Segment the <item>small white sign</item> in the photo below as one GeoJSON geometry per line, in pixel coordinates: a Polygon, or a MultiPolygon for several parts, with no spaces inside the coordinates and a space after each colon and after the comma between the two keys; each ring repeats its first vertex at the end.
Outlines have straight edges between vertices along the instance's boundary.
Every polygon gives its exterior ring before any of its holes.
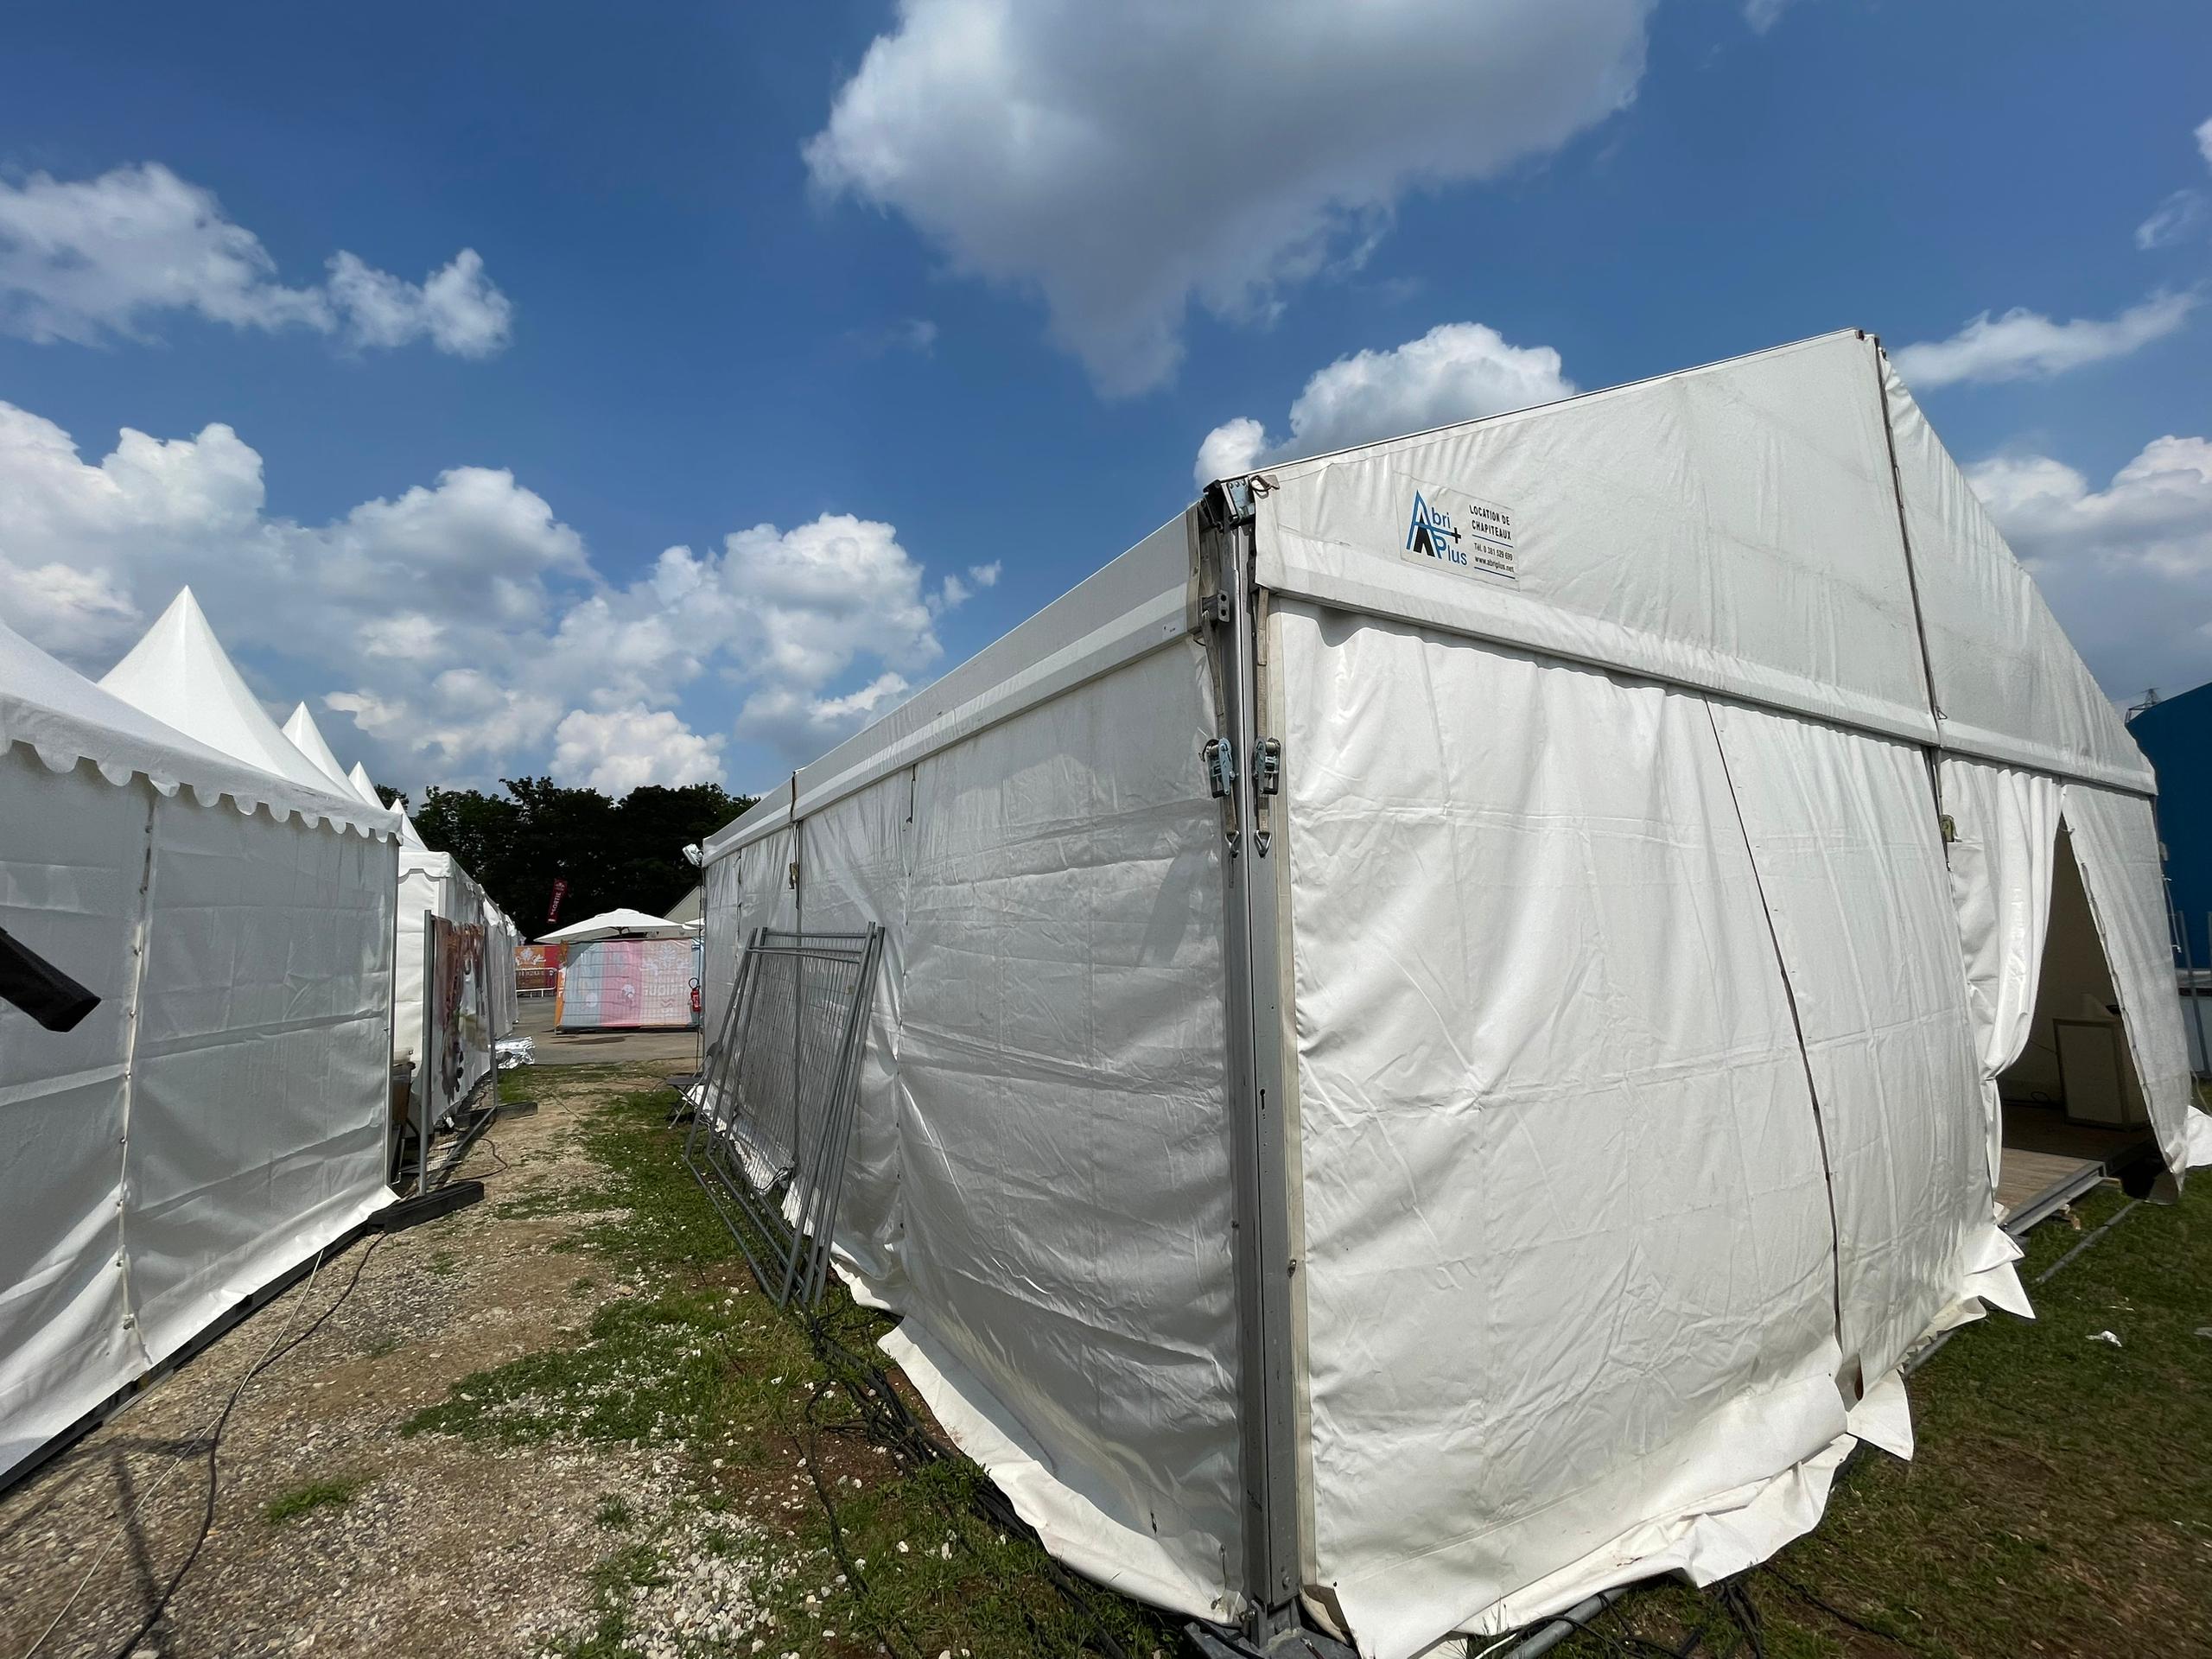
{"type": "Polygon", "coordinates": [[[1450,488],[1409,482],[1398,553],[1407,562],[1428,565],[1467,575],[1486,575],[1510,580],[1516,578],[1515,515],[1510,507],[1450,488]]]}

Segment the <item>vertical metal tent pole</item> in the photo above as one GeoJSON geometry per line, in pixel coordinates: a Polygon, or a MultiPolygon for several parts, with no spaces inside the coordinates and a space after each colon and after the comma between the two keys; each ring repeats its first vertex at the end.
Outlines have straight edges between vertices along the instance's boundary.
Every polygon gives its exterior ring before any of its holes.
{"type": "Polygon", "coordinates": [[[435,983],[436,931],[433,915],[426,913],[423,919],[423,936],[419,945],[423,959],[422,1014],[423,1025],[422,1045],[414,1077],[414,1098],[420,1103],[416,1113],[417,1151],[417,1198],[428,1192],[429,1147],[431,1134],[430,1061],[434,1051],[435,983]]]}
{"type": "Polygon", "coordinates": [[[1202,626],[1220,669],[1222,737],[1230,745],[1231,822],[1224,831],[1224,943],[1239,1340],[1239,1406],[1247,1636],[1260,1644],[1299,1625],[1300,1570],[1293,1332],[1280,989],[1281,929],[1268,841],[1255,837],[1255,649],[1250,498],[1246,485],[1215,486],[1201,509],[1202,626]]]}

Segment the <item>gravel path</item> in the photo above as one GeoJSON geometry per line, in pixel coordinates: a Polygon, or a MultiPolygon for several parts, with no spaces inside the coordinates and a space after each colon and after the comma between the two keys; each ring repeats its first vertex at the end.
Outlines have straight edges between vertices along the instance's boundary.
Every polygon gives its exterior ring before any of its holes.
{"type": "MultiPolygon", "coordinates": [[[[578,1188],[593,1174],[572,1131],[585,1105],[615,1084],[539,1074],[537,1116],[505,1121],[474,1152],[465,1173],[486,1179],[487,1201],[404,1233],[360,1241],[155,1387],[66,1456],[0,1499],[0,1659],[19,1659],[53,1623],[39,1659],[108,1656],[251,1656],[324,1652],[399,1656],[538,1655],[588,1631],[597,1613],[593,1568],[626,1541],[662,1528],[678,1562],[696,1556],[698,1585],[639,1610],[671,1630],[742,1617],[747,1576],[766,1573],[740,1538],[683,1540],[702,1523],[685,1515],[676,1460],[658,1452],[564,1445],[508,1450],[433,1435],[401,1439],[399,1425],[470,1373],[561,1342],[607,1301],[639,1290],[597,1259],[554,1248],[591,1216],[544,1205],[502,1218],[502,1200],[578,1188]],[[194,1564],[153,1630],[126,1649],[198,1535],[208,1491],[203,1439],[244,1373],[286,1334],[300,1332],[336,1304],[322,1325],[249,1382],[223,1434],[214,1523],[194,1564]],[[619,1532],[607,1519],[613,1498],[624,1515],[619,1532]]],[[[623,1083],[634,1088],[666,1068],[647,1068],[623,1083]]]]}

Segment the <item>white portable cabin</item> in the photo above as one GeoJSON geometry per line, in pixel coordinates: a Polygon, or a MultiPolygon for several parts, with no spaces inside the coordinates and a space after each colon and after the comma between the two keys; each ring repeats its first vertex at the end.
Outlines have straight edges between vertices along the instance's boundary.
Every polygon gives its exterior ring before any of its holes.
{"type": "Polygon", "coordinates": [[[1923,1338],[1997,1305],[2026,1309],[1994,1199],[2001,1078],[2027,1041],[2056,873],[2078,870],[2133,1077],[2171,1175],[2212,1157],[2212,1122],[2193,1107],[2161,893],[2150,770],[1872,338],[1847,332],[1559,404],[1274,467],[1224,485],[1068,594],[796,777],[706,845],[710,1032],[752,928],[887,929],[836,1246],[855,1292],[905,1316],[885,1344],[945,1424],[1067,1562],[1155,1604],[1267,1631],[1299,1618],[1400,1659],[1457,1632],[1491,1634],[1670,1568],[1707,1580],[1763,1558],[1816,1522],[1840,1460],[1859,1439],[1910,1454],[1901,1362],[1923,1338]]]}
{"type": "Polygon", "coordinates": [[[392,1200],[384,1178],[396,815],[253,766],[179,731],[90,683],[0,626],[0,928],[101,998],[74,1029],[56,1033],[0,1005],[0,1475],[184,1348],[244,1302],[392,1200]]]}

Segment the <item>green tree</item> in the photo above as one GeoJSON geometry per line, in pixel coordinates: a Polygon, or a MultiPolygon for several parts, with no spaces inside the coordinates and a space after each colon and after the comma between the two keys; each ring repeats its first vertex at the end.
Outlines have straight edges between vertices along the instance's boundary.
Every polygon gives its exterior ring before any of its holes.
{"type": "Polygon", "coordinates": [[[558,912],[562,924],[620,906],[664,914],[698,879],[681,849],[709,836],[754,803],[711,785],[639,787],[618,802],[594,790],[558,786],[544,777],[503,780],[504,794],[430,787],[413,820],[428,847],[452,853],[528,936],[550,931],[547,918],[556,880],[567,883],[558,912]]]}

